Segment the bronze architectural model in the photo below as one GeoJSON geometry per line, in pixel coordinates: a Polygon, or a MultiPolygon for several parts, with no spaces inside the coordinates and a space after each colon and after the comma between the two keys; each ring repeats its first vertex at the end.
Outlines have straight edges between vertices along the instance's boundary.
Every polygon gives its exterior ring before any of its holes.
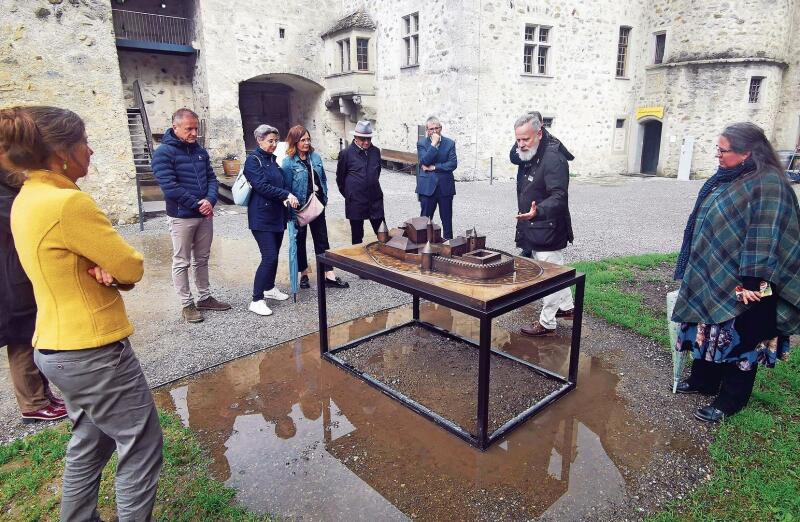
{"type": "Polygon", "coordinates": [[[379,248],[381,252],[409,263],[418,264],[423,271],[437,272],[455,275],[469,279],[480,280],[494,279],[514,272],[514,259],[509,255],[486,248],[486,236],[479,236],[474,228],[466,232],[464,236],[458,236],[450,240],[444,241],[441,234],[441,227],[435,224],[428,217],[415,217],[408,220],[396,229],[388,230],[384,222],[376,233],[380,244],[379,248]]]}

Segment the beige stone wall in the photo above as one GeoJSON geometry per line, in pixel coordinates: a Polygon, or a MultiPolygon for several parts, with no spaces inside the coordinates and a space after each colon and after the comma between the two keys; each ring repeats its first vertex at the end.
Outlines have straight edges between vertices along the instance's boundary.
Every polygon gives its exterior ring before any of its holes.
{"type": "Polygon", "coordinates": [[[189,57],[127,51],[121,49],[118,53],[126,106],[133,106],[133,82],[138,79],[152,132],[160,133],[171,126],[171,115],[177,108],[186,107],[193,108],[195,104],[193,88],[194,57],[189,57]]]}
{"type": "MultiPolygon", "coordinates": [[[[682,140],[689,135],[695,139],[691,169],[693,176],[704,177],[713,174],[717,167],[714,149],[719,132],[728,124],[739,121],[751,121],[762,126],[769,137],[773,137],[780,100],[791,20],[796,1],[773,2],[719,1],[701,2],[661,0],[644,10],[640,30],[645,40],[638,49],[638,62],[644,73],[637,76],[633,93],[634,107],[664,107],[664,114],[658,174],[672,176],[677,174],[682,140]],[[655,32],[666,31],[666,50],[663,65],[653,65],[655,32]],[[750,79],[754,76],[763,76],[760,100],[754,104],[748,102],[750,79]]],[[[641,139],[640,126],[638,121],[632,128],[630,145],[629,170],[634,171],[638,166],[641,139]]]]}
{"type": "Polygon", "coordinates": [[[780,149],[793,149],[800,144],[800,36],[798,32],[800,28],[800,5],[795,3],[791,26],[793,33],[789,38],[789,49],[787,53],[788,68],[784,73],[781,88],[781,102],[775,128],[775,145],[780,149]]]}
{"type": "Polygon", "coordinates": [[[0,22],[0,89],[3,106],[37,104],[57,105],[75,111],[85,120],[90,143],[95,152],[89,174],[80,184],[115,221],[131,221],[137,214],[135,180],[130,140],[125,115],[125,104],[112,29],[110,4],[106,1],[3,0],[0,22]]]}
{"type": "MultiPolygon", "coordinates": [[[[573,172],[597,174],[627,170],[627,137],[624,131],[620,139],[614,128],[617,118],[631,115],[633,82],[614,78],[619,25],[638,26],[643,2],[622,6],[612,0],[593,2],[466,0],[455,2],[422,2],[412,1],[372,1],[366,8],[377,24],[378,65],[376,95],[378,144],[390,148],[413,151],[417,126],[433,113],[442,119],[445,134],[457,140],[459,159],[458,176],[463,179],[488,178],[491,161],[494,177],[511,178],[516,169],[508,163],[508,152],[513,142],[513,123],[518,115],[533,108],[554,119],[553,131],[578,157],[572,165],[573,172]],[[550,26],[550,71],[546,78],[523,74],[524,26],[529,23],[550,26]],[[402,40],[401,16],[418,11],[420,15],[420,67],[408,69],[401,68],[402,40]]],[[[636,63],[629,64],[632,78],[637,74],[636,63]]]]}
{"type": "Polygon", "coordinates": [[[326,3],[298,3],[291,6],[260,11],[248,0],[207,0],[200,3],[198,16],[202,38],[199,42],[201,65],[205,75],[204,96],[207,100],[208,132],[207,146],[213,157],[219,157],[227,152],[244,153],[244,145],[239,107],[239,83],[250,80],[267,81],[272,80],[291,86],[294,90],[290,98],[293,123],[301,123],[308,127],[316,142],[324,150],[330,149],[328,113],[324,105],[325,98],[322,85],[325,72],[323,42],[320,36],[327,24],[335,20],[338,11],[326,3]],[[279,27],[285,28],[285,38],[279,39],[279,27]]]}

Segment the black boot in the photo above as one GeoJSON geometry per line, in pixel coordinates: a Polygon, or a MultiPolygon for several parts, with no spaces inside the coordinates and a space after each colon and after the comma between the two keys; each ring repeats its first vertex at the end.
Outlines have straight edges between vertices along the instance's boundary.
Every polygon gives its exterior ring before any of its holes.
{"type": "Polygon", "coordinates": [[[722,375],[722,364],[711,362],[701,359],[693,359],[690,375],[688,379],[679,383],[676,389],[676,393],[688,394],[699,393],[705,395],[715,395],[719,392],[722,375]]]}
{"type": "Polygon", "coordinates": [[[757,364],[753,365],[752,369],[748,371],[742,371],[736,363],[728,363],[721,365],[723,367],[721,391],[714,401],[711,406],[723,412],[727,417],[738,412],[746,406],[752,393],[753,388],[757,371],[757,364]]]}

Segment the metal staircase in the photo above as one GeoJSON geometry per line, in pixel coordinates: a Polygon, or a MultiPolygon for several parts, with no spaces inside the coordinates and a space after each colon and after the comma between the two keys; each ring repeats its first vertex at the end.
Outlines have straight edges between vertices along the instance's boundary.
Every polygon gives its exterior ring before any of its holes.
{"type": "Polygon", "coordinates": [[[127,109],[127,122],[130,135],[135,168],[140,231],[144,229],[144,217],[146,213],[159,212],[165,210],[165,205],[163,195],[153,174],[151,162],[153,145],[152,136],[138,81],[134,81],[133,85],[135,106],[127,109]]]}

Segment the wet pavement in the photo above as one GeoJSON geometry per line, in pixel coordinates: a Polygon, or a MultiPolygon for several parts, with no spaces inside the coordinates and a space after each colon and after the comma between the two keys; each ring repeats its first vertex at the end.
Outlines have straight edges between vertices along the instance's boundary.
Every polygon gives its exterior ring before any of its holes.
{"type": "MultiPolygon", "coordinates": [[[[556,519],[585,520],[597,509],[625,501],[626,475],[647,464],[654,450],[675,443],[670,435],[642,426],[616,391],[620,377],[598,358],[582,356],[577,389],[482,453],[335,366],[320,359],[317,334],[311,334],[158,390],[156,396],[159,406],[175,411],[213,456],[213,475],[238,490],[237,500],[253,511],[301,520],[498,519],[523,519],[543,516],[556,519]]],[[[493,346],[554,371],[565,373],[569,338],[530,339],[494,327],[493,346]]],[[[405,306],[331,328],[331,347],[410,320],[410,309],[405,306]]],[[[479,328],[476,320],[436,305],[425,305],[421,318],[466,337],[476,338],[479,328]]],[[[393,352],[394,364],[403,364],[403,353],[393,352]]]]}

